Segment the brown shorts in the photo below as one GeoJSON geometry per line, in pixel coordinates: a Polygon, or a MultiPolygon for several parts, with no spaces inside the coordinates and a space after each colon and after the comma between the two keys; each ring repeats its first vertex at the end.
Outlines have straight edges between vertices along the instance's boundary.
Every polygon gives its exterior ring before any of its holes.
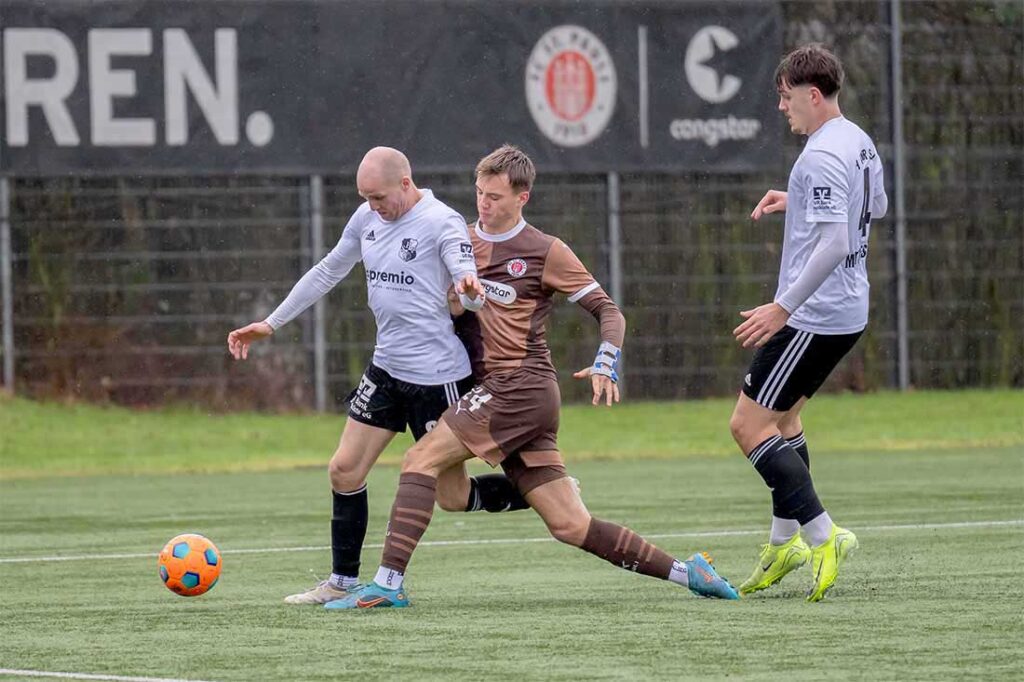
{"type": "Polygon", "coordinates": [[[446,410],[442,417],[459,439],[472,453],[492,466],[512,464],[511,458],[520,459],[526,468],[543,467],[565,467],[557,447],[557,433],[559,425],[560,394],[557,382],[552,378],[526,370],[514,370],[491,375],[446,410]]]}

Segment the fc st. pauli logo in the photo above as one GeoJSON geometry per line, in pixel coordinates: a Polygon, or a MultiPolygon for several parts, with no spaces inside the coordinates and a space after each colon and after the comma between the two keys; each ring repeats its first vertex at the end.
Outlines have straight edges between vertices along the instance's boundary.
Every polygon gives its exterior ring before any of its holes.
{"type": "Polygon", "coordinates": [[[567,147],[582,146],[592,141],[604,131],[613,113],[617,87],[616,71],[609,52],[601,40],[585,28],[574,25],[561,25],[545,33],[536,44],[527,63],[525,86],[528,107],[535,122],[544,135],[557,144],[567,147]]]}

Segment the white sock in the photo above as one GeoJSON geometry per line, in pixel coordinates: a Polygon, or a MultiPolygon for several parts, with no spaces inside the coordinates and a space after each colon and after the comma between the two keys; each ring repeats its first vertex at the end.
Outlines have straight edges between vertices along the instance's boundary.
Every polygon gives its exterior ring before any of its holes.
{"type": "Polygon", "coordinates": [[[377,584],[388,589],[397,589],[402,586],[404,579],[404,574],[396,570],[380,566],[374,579],[377,584]]]}
{"type": "Polygon", "coordinates": [[[689,587],[688,578],[688,571],[686,565],[678,561],[674,561],[667,580],[685,587],[689,587]]]}
{"type": "Polygon", "coordinates": [[[777,517],[773,515],[772,518],[770,536],[770,544],[775,545],[781,545],[787,542],[795,536],[800,530],[800,524],[794,519],[785,519],[777,517]]]}
{"type": "Polygon", "coordinates": [[[827,541],[831,535],[833,523],[827,511],[822,513],[801,527],[805,539],[811,547],[816,547],[827,541]]]}
{"type": "Polygon", "coordinates": [[[338,589],[345,589],[358,583],[358,576],[348,576],[332,573],[329,579],[329,584],[338,589]]]}

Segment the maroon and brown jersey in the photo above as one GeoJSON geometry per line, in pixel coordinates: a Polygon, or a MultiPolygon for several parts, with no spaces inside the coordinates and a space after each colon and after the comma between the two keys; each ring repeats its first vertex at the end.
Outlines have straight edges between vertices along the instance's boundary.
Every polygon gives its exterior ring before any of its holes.
{"type": "Polygon", "coordinates": [[[564,294],[596,317],[600,322],[602,339],[621,348],[624,339],[625,322],[618,308],[572,251],[564,242],[522,221],[512,231],[496,235],[487,234],[474,225],[469,226],[479,277],[486,293],[487,304],[476,314],[466,313],[459,318],[458,331],[468,348],[475,378],[479,381],[493,372],[525,368],[557,378],[546,339],[546,325],[556,293],[564,294]]]}

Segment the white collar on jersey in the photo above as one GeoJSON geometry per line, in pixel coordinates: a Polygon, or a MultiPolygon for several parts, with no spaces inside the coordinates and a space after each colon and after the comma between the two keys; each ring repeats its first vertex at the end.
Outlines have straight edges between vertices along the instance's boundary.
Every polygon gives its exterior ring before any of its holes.
{"type": "Polygon", "coordinates": [[[509,231],[498,234],[493,234],[485,232],[481,229],[479,219],[476,223],[474,229],[477,236],[484,241],[493,242],[502,242],[510,240],[519,234],[526,227],[526,222],[524,218],[520,218],[522,219],[509,231]]]}
{"type": "Polygon", "coordinates": [[[847,120],[841,113],[839,116],[831,118],[826,121],[816,130],[808,137],[808,141],[816,137],[827,127],[834,122],[847,120]]]}

